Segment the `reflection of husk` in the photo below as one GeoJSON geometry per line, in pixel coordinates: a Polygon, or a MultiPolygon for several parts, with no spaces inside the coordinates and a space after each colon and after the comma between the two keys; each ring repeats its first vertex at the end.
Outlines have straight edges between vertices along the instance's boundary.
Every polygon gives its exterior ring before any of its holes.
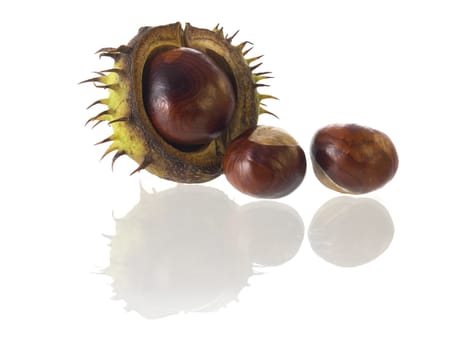
{"type": "Polygon", "coordinates": [[[213,189],[208,191],[196,186],[180,186],[176,189],[154,194],[148,194],[142,191],[140,203],[124,218],[116,220],[116,234],[111,243],[111,263],[106,273],[112,277],[115,298],[126,300],[128,309],[133,309],[150,318],[154,318],[183,311],[215,311],[237,297],[239,292],[246,284],[253,272],[251,264],[245,252],[239,252],[236,238],[225,224],[229,222],[228,217],[235,212],[236,204],[228,199],[222,192],[213,189]]]}

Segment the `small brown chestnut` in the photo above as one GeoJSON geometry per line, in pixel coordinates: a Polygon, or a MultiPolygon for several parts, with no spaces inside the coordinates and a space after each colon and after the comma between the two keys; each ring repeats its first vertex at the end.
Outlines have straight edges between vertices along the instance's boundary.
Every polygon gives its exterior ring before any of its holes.
{"type": "Polygon", "coordinates": [[[197,145],[206,144],[218,137],[227,126],[232,118],[235,107],[235,94],[231,83],[225,72],[219,68],[209,56],[195,49],[181,47],[172,49],[156,54],[146,62],[143,78],[144,103],[148,116],[156,130],[170,143],[174,145],[197,145]]]}
{"type": "Polygon", "coordinates": [[[306,159],[303,149],[298,145],[297,141],[284,131],[275,127],[259,126],[245,132],[230,143],[224,156],[223,169],[227,179],[235,188],[244,193],[252,196],[264,198],[278,198],[288,195],[300,185],[306,173],[306,159]]]}
{"type": "Polygon", "coordinates": [[[377,130],[354,124],[338,124],[325,127],[317,131],[312,141],[311,148],[311,157],[314,171],[319,180],[326,186],[334,190],[345,193],[356,194],[366,193],[380,188],[393,178],[398,168],[398,157],[395,147],[387,135],[377,130]]]}

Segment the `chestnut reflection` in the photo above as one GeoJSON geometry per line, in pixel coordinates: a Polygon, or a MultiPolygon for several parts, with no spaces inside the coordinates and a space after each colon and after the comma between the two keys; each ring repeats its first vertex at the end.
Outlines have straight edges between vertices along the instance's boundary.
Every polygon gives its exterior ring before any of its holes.
{"type": "Polygon", "coordinates": [[[218,310],[237,298],[238,294],[248,283],[249,278],[255,273],[255,265],[271,266],[283,263],[293,257],[303,239],[304,227],[300,216],[291,208],[283,204],[264,201],[241,207],[231,200],[222,192],[216,189],[195,185],[179,185],[173,189],[153,193],[141,192],[140,202],[124,217],[116,220],[116,234],[111,240],[110,266],[104,272],[113,279],[112,285],[116,299],[125,300],[127,310],[133,310],[147,318],[158,318],[183,312],[201,311],[205,312],[218,310]],[[269,225],[264,224],[267,216],[269,225]]]}
{"type": "Polygon", "coordinates": [[[392,240],[394,232],[394,226],[390,215],[386,208],[374,199],[366,198],[356,198],[341,196],[327,202],[317,211],[312,220],[308,233],[311,246],[315,253],[330,263],[344,267],[352,267],[364,264],[373,260],[382,254],[388,247],[392,240]]]}
{"type": "Polygon", "coordinates": [[[303,239],[304,225],[297,211],[287,205],[271,201],[260,201],[247,204],[239,208],[236,217],[237,218],[235,226],[248,242],[249,255],[252,261],[256,264],[266,266],[277,266],[286,262],[296,255],[303,239]]]}

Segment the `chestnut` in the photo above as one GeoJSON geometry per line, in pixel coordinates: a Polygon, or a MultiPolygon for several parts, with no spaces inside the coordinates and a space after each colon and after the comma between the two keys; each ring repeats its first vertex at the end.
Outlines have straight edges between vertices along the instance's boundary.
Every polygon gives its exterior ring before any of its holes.
{"type": "Polygon", "coordinates": [[[244,193],[252,196],[264,198],[278,198],[288,195],[300,185],[306,173],[306,159],[303,149],[298,145],[297,141],[284,131],[276,127],[264,126],[259,126],[245,132],[232,141],[228,146],[223,161],[223,170],[227,179],[235,188],[244,193]]]}
{"type": "Polygon", "coordinates": [[[373,191],[383,186],[392,179],[398,169],[398,156],[394,145],[388,136],[382,132],[371,128],[353,124],[336,124],[327,126],[317,131],[313,138],[311,145],[311,157],[314,171],[319,180],[326,186],[339,192],[353,194],[361,194],[373,191]]]}
{"type": "Polygon", "coordinates": [[[168,50],[154,55],[146,63],[143,75],[143,98],[147,114],[153,125],[162,137],[171,144],[188,146],[206,144],[220,136],[223,130],[227,128],[232,118],[235,107],[235,94],[231,83],[226,73],[207,55],[195,49],[183,47],[168,50]]]}

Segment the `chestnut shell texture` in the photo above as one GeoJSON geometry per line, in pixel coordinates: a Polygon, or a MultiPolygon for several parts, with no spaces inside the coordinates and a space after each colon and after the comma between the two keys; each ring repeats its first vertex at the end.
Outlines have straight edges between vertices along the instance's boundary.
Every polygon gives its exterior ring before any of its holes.
{"type": "Polygon", "coordinates": [[[314,171],[319,180],[327,187],[340,192],[352,194],[361,194],[373,191],[383,186],[394,177],[398,167],[398,157],[395,146],[387,135],[377,130],[354,124],[344,124],[342,125],[330,125],[317,131],[312,141],[311,148],[311,157],[314,171]]]}
{"type": "Polygon", "coordinates": [[[258,92],[258,88],[265,85],[259,81],[269,78],[268,72],[257,72],[259,57],[247,57],[252,48],[248,41],[233,46],[232,41],[235,35],[225,35],[219,25],[212,30],[174,23],[155,27],[143,27],[129,43],[115,48],[104,48],[98,51],[99,55],[112,58],[115,62],[112,68],[98,72],[98,76],[84,81],[93,83],[99,88],[108,89],[109,96],[94,102],[91,106],[102,104],[107,108],[87,121],[97,123],[106,122],[111,125],[113,133],[97,144],[106,143],[110,144],[103,155],[114,153],[112,163],[122,155],[127,155],[138,164],[134,173],[143,169],[162,178],[182,183],[199,183],[208,181],[222,174],[222,162],[227,145],[243,132],[257,126],[258,116],[263,113],[271,113],[264,108],[264,99],[275,98],[258,92]]]}
{"type": "Polygon", "coordinates": [[[234,140],[228,147],[225,155],[223,164],[225,176],[230,183],[241,192],[252,196],[264,198],[278,198],[288,195],[300,185],[304,178],[306,171],[306,157],[303,150],[291,136],[279,128],[266,126],[258,126],[257,128],[247,131],[234,140]]]}

